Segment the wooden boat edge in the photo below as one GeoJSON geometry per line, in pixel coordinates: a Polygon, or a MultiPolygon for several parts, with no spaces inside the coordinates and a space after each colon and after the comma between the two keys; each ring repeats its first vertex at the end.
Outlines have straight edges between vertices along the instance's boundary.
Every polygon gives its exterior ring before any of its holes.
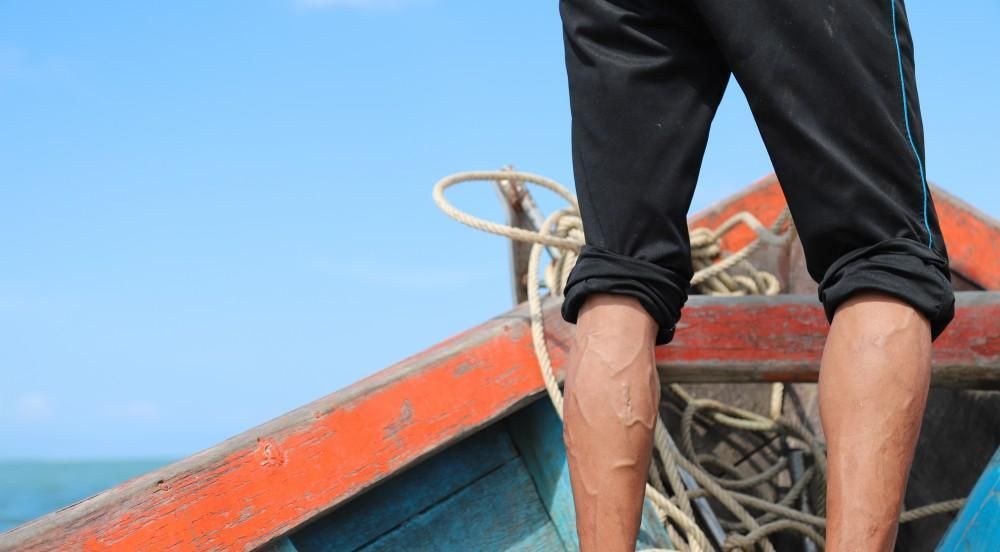
{"type": "MultiPolygon", "coordinates": [[[[932,191],[941,229],[947,243],[951,269],[983,290],[1000,290],[1000,222],[961,199],[941,188],[932,184],[932,191]]],[[[739,192],[691,216],[689,220],[692,226],[716,227],[737,212],[746,211],[751,212],[766,225],[770,225],[787,206],[777,178],[773,173],[766,176],[739,192]]],[[[738,228],[721,239],[724,249],[735,251],[749,243],[756,235],[747,228],[738,228]]]]}
{"type": "MultiPolygon", "coordinates": [[[[0,550],[38,550],[68,544],[83,549],[128,548],[130,543],[187,544],[203,549],[223,544],[228,548],[255,548],[333,508],[408,465],[529,403],[541,393],[542,383],[532,351],[526,310],[521,306],[455,338],[344,389],[179,462],[0,535],[0,550]],[[242,482],[263,480],[272,492],[250,497],[255,508],[233,522],[214,516],[184,514],[167,530],[149,527],[148,520],[174,514],[167,509],[200,502],[239,504],[248,500],[242,482]],[[327,417],[339,412],[338,429],[357,429],[354,440],[328,434],[327,417]],[[380,465],[345,486],[351,457],[358,463],[380,465]],[[457,397],[470,393],[466,401],[436,399],[447,388],[457,397]],[[389,450],[373,451],[370,442],[384,439],[389,450]],[[315,440],[306,451],[301,449],[303,435],[315,440]],[[284,515],[277,517],[267,510],[281,504],[284,515]],[[324,458],[302,459],[305,452],[323,453],[324,458]],[[302,465],[316,461],[325,474],[302,465]],[[284,473],[281,485],[275,485],[274,473],[284,473]],[[421,393],[428,402],[418,403],[421,393]]],[[[694,331],[679,332],[676,344],[658,351],[659,359],[674,381],[685,381],[685,374],[703,374],[709,367],[749,368],[763,381],[773,380],[783,372],[798,371],[797,380],[815,380],[826,322],[819,306],[811,296],[781,296],[769,299],[693,297],[686,315],[694,331]],[[753,355],[765,342],[784,352],[759,373],[760,358],[733,359],[733,351],[753,355]],[[794,316],[798,325],[789,333],[774,322],[794,316]],[[725,348],[704,336],[731,335],[725,348]],[[748,318],[760,322],[749,329],[744,327],[748,318]]],[[[1000,317],[1000,292],[960,292],[959,313],[953,328],[940,339],[935,352],[936,370],[948,365],[961,372],[974,367],[992,381],[1000,381],[1000,328],[984,333],[982,322],[1000,317]]],[[[557,371],[563,366],[571,330],[560,318],[555,300],[546,306],[547,333],[557,371]]]]}
{"type": "MultiPolygon", "coordinates": [[[[254,548],[359,494],[389,476],[536,399],[542,388],[532,354],[525,307],[519,307],[360,381],[176,463],[123,484],[0,535],[0,550],[25,550],[57,548],[69,541],[85,549],[118,548],[137,541],[144,527],[135,520],[153,516],[148,509],[129,510],[149,499],[151,504],[160,504],[156,497],[176,494],[178,485],[193,484],[226,471],[227,462],[238,459],[281,468],[282,440],[316,425],[318,420],[336,411],[350,410],[359,401],[396,388],[403,382],[478,348],[494,367],[492,375],[511,379],[517,389],[459,424],[416,442],[406,442],[398,461],[324,501],[315,502],[295,516],[252,523],[242,519],[238,525],[252,527],[251,531],[221,531],[213,524],[204,522],[199,542],[206,548],[223,543],[228,547],[254,548]],[[498,368],[514,360],[516,367],[504,373],[498,368]],[[113,530],[121,526],[135,527],[140,533],[113,530]],[[507,355],[496,355],[499,346],[507,355]]],[[[957,248],[953,267],[982,287],[1000,290],[1000,254],[990,257],[977,251],[991,252],[1000,246],[1000,224],[944,191],[934,190],[946,237],[969,233],[971,256],[957,248]]],[[[816,370],[816,332],[824,324],[813,296],[784,296],[780,299],[735,299],[693,298],[685,315],[687,322],[723,302],[726,306],[764,304],[786,308],[804,304],[811,333],[798,337],[810,343],[791,351],[794,357],[774,360],[746,381],[769,381],[768,377],[789,377],[788,370],[799,370],[793,381],[812,381],[816,370]],[[768,369],[785,370],[769,374],[768,369]]],[[[963,327],[961,321],[942,338],[946,346],[945,364],[954,368],[994,368],[1000,363],[999,336],[985,334],[973,324],[963,327]],[[978,357],[962,356],[960,350],[981,351],[978,357]]],[[[774,175],[769,175],[741,192],[692,217],[692,223],[714,224],[752,204],[769,206],[761,218],[767,225],[785,205],[774,175]]],[[[658,358],[676,382],[715,369],[731,369],[739,363],[708,358],[679,360],[672,353],[679,348],[658,352],[658,358]]],[[[979,321],[995,319],[1000,293],[963,293],[958,295],[961,312],[974,312],[979,321]]],[[[568,346],[568,330],[550,304],[546,315],[554,363],[559,370],[568,346]]],[[[404,403],[397,400],[384,402],[385,425],[420,425],[420,419],[405,420],[404,403]]],[[[458,360],[452,368],[456,371],[476,371],[458,360]]],[[[967,385],[969,380],[960,378],[951,385],[967,385]]],[[[713,313],[714,323],[730,324],[713,313]]],[[[748,360],[743,367],[762,363],[758,360],[748,360]]],[[[936,349],[936,362],[942,358],[936,349]]]]}

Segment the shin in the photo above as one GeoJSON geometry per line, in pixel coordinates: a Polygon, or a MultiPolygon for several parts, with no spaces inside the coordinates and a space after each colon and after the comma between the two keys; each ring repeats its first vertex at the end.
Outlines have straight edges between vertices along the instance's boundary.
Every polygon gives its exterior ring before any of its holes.
{"type": "Polygon", "coordinates": [[[639,527],[652,446],[652,433],[657,414],[660,390],[654,359],[654,341],[657,325],[636,300],[622,296],[597,295],[588,299],[580,312],[565,384],[564,433],[577,517],[577,526],[582,552],[633,551],[639,527]]]}
{"type": "Polygon", "coordinates": [[[847,301],[836,311],[822,359],[819,391],[821,417],[829,449],[829,484],[827,500],[828,523],[827,530],[828,549],[839,551],[890,551],[894,544],[902,501],[925,406],[930,377],[931,334],[927,320],[905,303],[886,295],[865,292],[847,301]]]}

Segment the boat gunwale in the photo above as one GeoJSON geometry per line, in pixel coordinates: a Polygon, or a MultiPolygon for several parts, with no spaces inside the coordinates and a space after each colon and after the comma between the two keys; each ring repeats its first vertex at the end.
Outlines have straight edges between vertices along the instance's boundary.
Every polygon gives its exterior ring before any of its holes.
{"type": "MultiPolygon", "coordinates": [[[[470,370],[481,384],[500,382],[517,387],[513,393],[491,398],[488,406],[424,440],[404,443],[404,458],[361,483],[297,513],[213,541],[211,535],[195,534],[186,544],[196,548],[232,547],[253,548],[263,545],[360,494],[385,479],[540,397],[543,387],[533,355],[526,307],[522,305],[370,376],[193,455],[0,534],[0,550],[43,550],[59,548],[69,539],[81,548],[112,548],[134,535],[113,531],[119,523],[156,514],[157,494],[173,494],[173,501],[198,498],[193,495],[181,495],[174,482],[204,473],[206,478],[224,468],[227,460],[260,457],[267,461],[268,447],[317,425],[323,418],[370,400],[383,400],[386,411],[399,413],[406,399],[388,396],[407,382],[451,363],[455,378],[462,367],[460,358],[501,352],[505,354],[470,370]],[[513,369],[500,366],[514,361],[513,369]]],[[[783,295],[776,297],[717,298],[693,295],[685,312],[684,325],[736,323],[720,319],[756,308],[789,308],[805,314],[806,334],[788,336],[788,343],[799,337],[809,342],[792,353],[813,356],[781,361],[781,353],[765,363],[767,368],[802,369],[796,381],[813,381],[818,368],[817,336],[826,322],[814,295],[783,295]]],[[[983,288],[1000,289],[1000,254],[986,262],[989,252],[1000,247],[1000,224],[950,195],[934,189],[938,206],[968,214],[975,220],[953,220],[956,216],[941,216],[945,236],[967,233],[976,240],[955,250],[954,269],[983,288]]],[[[956,317],[955,328],[941,336],[946,352],[935,346],[936,362],[944,353],[953,368],[1000,368],[1000,334],[977,331],[976,327],[956,317]]],[[[772,174],[715,206],[693,216],[691,220],[708,224],[750,204],[767,204],[770,211],[783,209],[783,198],[772,174]]],[[[679,332],[678,349],[660,348],[657,353],[661,368],[674,377],[685,377],[721,367],[761,365],[760,359],[746,362],[679,359],[686,332],[679,332]]],[[[545,310],[548,339],[557,375],[561,374],[570,339],[569,326],[560,320],[556,300],[547,300],[545,310]]],[[[965,292],[956,294],[960,313],[971,312],[980,317],[1000,313],[1000,292],[965,292]]],[[[431,420],[436,413],[421,412],[416,424],[431,420]]],[[[446,373],[441,373],[440,390],[448,392],[446,373]]],[[[447,401],[439,401],[442,412],[456,407],[447,401]]],[[[176,532],[198,533],[192,527],[174,528],[176,532]]],[[[201,533],[218,530],[206,521],[201,533]]],[[[362,426],[370,421],[358,418],[351,423],[362,426]]],[[[147,531],[151,519],[136,529],[147,531]]],[[[753,335],[744,337],[753,345],[753,335]]]]}

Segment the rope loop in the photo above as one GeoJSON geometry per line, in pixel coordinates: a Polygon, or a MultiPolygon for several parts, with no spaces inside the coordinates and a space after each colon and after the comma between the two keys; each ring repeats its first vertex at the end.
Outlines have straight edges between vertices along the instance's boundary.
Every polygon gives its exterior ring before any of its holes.
{"type": "MultiPolygon", "coordinates": [[[[779,532],[796,531],[823,548],[824,518],[792,507],[808,491],[822,514],[826,480],[825,446],[808,430],[793,420],[781,417],[784,386],[773,384],[769,417],[711,399],[697,398],[675,383],[668,386],[684,404],[681,420],[681,447],[675,446],[659,416],[654,427],[654,447],[646,495],[679,551],[706,552],[715,550],[693,514],[692,501],[711,496],[735,519],[718,520],[721,527],[729,530],[720,546],[725,551],[753,551],[759,546],[766,552],[776,551],[768,537],[779,532]],[[775,502],[742,492],[765,486],[778,490],[777,477],[788,471],[789,460],[781,458],[754,475],[747,477],[737,468],[712,455],[698,454],[694,447],[693,430],[695,421],[761,435],[766,441],[777,436],[795,438],[807,446],[801,452],[813,462],[775,502]],[[701,487],[690,488],[685,476],[701,487]],[[750,513],[750,509],[763,512],[758,518],[750,513]]],[[[438,207],[453,219],[472,228],[533,244],[529,252],[527,287],[532,343],[547,393],[560,419],[563,415],[563,396],[554,372],[545,337],[541,287],[548,288],[550,296],[561,297],[585,239],[577,198],[563,185],[534,173],[506,171],[475,171],[452,174],[436,183],[431,194],[438,207]],[[463,182],[504,180],[531,183],[549,190],[563,198],[569,205],[550,214],[538,231],[515,227],[476,217],[455,207],[444,197],[445,190],[463,182]],[[541,255],[549,247],[556,249],[544,271],[540,271],[541,255]]],[[[784,246],[796,236],[789,212],[786,208],[769,228],[748,212],[736,213],[718,227],[690,229],[691,256],[695,271],[691,284],[701,292],[713,295],[777,295],[781,289],[777,276],[755,268],[747,259],[764,244],[784,246]],[[722,237],[741,225],[753,231],[757,238],[731,255],[722,249],[722,237]]],[[[902,514],[901,523],[962,508],[964,498],[930,505],[902,514]]]]}
{"type": "Polygon", "coordinates": [[[441,180],[434,185],[432,195],[435,204],[449,216],[461,223],[476,229],[524,242],[537,243],[577,252],[583,244],[582,233],[572,238],[555,235],[545,235],[541,233],[491,221],[466,213],[453,205],[445,198],[444,191],[460,183],[474,181],[488,181],[511,180],[536,184],[557,194],[571,204],[567,215],[578,216],[579,208],[576,198],[567,188],[548,178],[530,173],[514,171],[472,171],[453,174],[441,180]]]}

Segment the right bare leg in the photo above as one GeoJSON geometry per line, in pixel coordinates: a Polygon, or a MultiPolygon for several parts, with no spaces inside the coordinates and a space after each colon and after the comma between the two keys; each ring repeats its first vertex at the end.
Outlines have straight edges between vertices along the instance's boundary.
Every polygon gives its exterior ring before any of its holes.
{"type": "Polygon", "coordinates": [[[579,315],[574,342],[566,373],[564,415],[564,440],[566,445],[577,518],[577,528],[582,552],[633,551],[639,529],[646,480],[651,457],[653,428],[656,420],[660,391],[654,356],[654,342],[657,324],[635,299],[626,296],[596,295],[587,299],[579,315]]]}

